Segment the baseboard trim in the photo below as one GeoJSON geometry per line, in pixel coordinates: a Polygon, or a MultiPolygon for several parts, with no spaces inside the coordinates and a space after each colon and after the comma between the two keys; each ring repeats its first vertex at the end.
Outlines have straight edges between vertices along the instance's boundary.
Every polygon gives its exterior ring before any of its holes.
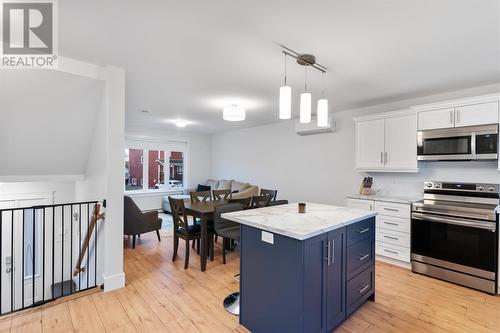
{"type": "Polygon", "coordinates": [[[390,258],[384,256],[376,255],[376,260],[379,261],[390,264],[394,265],[411,270],[411,263],[407,263],[402,261],[390,258]]]}
{"type": "Polygon", "coordinates": [[[121,273],[109,276],[103,276],[104,282],[104,292],[106,292],[125,287],[125,273],[121,273]]]}

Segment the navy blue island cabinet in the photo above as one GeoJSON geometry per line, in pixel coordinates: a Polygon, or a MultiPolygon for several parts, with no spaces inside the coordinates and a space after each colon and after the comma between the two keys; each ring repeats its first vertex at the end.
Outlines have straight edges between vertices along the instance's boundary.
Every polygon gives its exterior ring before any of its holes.
{"type": "Polygon", "coordinates": [[[374,265],[375,229],[375,217],[365,219],[304,240],[300,240],[277,234],[272,234],[257,228],[245,225],[241,226],[240,323],[254,333],[319,333],[330,332],[338,326],[352,313],[368,299],[375,300],[375,269],[374,265]]]}

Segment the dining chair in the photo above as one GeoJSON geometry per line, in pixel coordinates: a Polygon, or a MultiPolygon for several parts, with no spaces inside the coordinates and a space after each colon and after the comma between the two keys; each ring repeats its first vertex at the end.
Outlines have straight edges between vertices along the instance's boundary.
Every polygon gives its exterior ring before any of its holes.
{"type": "Polygon", "coordinates": [[[260,193],[261,197],[263,195],[269,195],[271,197],[271,201],[275,201],[277,197],[277,190],[261,189],[260,193]]]}
{"type": "MultiPolygon", "coordinates": [[[[172,261],[176,260],[180,238],[186,241],[185,252],[184,270],[188,268],[189,260],[189,254],[190,250],[189,245],[190,240],[199,242],[201,235],[201,226],[198,224],[189,225],[183,199],[176,199],[169,196],[169,202],[171,207],[173,222],[174,233],[173,234],[173,252],[172,261]]],[[[209,248],[213,254],[213,242],[213,238],[214,230],[208,230],[209,248]]]]}
{"type": "Polygon", "coordinates": [[[269,206],[273,206],[282,205],[288,204],[288,200],[274,200],[276,201],[271,201],[269,202],[269,206]]]}
{"type": "Polygon", "coordinates": [[[190,196],[192,204],[193,203],[204,202],[208,202],[212,200],[212,198],[210,190],[206,191],[196,191],[190,192],[190,196]]]}
{"type": "Polygon", "coordinates": [[[251,199],[251,203],[250,208],[261,208],[266,207],[268,206],[271,199],[271,196],[269,195],[262,195],[260,196],[252,196],[251,199]]]}
{"type": "Polygon", "coordinates": [[[224,190],[213,190],[212,192],[213,196],[213,200],[221,201],[222,200],[227,200],[231,198],[232,198],[232,194],[231,189],[228,189],[224,190]]]}
{"type": "Polygon", "coordinates": [[[251,201],[251,197],[246,197],[248,198],[240,198],[230,199],[229,198],[228,203],[241,203],[243,207],[243,210],[249,209],[250,207],[251,201]]]}

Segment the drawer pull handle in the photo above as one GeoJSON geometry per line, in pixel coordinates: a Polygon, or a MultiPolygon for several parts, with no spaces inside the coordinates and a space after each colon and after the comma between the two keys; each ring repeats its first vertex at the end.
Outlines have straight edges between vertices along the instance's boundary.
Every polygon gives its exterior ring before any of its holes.
{"type": "Polygon", "coordinates": [[[392,222],[388,222],[384,221],[383,223],[389,225],[399,226],[399,224],[397,223],[392,222]]]}
{"type": "Polygon", "coordinates": [[[386,249],[383,249],[384,251],[390,253],[398,255],[399,253],[399,252],[386,249]]]}
{"type": "Polygon", "coordinates": [[[383,237],[388,239],[397,240],[399,239],[396,237],[395,237],[384,235],[383,237]]]}
{"type": "Polygon", "coordinates": [[[369,289],[370,285],[362,286],[362,284],[360,289],[358,289],[359,294],[360,293],[361,294],[367,290],[369,289]]]}
{"type": "Polygon", "coordinates": [[[327,256],[326,258],[324,257],[323,259],[327,261],[327,265],[329,266],[331,265],[330,248],[330,241],[328,240],[326,248],[327,252],[327,256]]]}
{"type": "Polygon", "coordinates": [[[388,208],[384,207],[383,209],[387,211],[399,212],[399,209],[388,208]]]}
{"type": "Polygon", "coordinates": [[[356,258],[360,261],[364,261],[363,260],[369,257],[369,254],[367,254],[363,255],[356,258]]]}
{"type": "Polygon", "coordinates": [[[362,234],[366,232],[370,231],[370,228],[364,228],[366,229],[358,230],[359,235],[360,234],[362,234]]]}

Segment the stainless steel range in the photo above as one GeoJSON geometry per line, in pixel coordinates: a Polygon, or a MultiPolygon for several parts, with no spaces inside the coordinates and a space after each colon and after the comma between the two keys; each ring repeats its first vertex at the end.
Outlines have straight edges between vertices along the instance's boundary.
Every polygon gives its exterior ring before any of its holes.
{"type": "Polygon", "coordinates": [[[456,283],[493,294],[497,293],[498,251],[498,215],[495,208],[499,205],[499,184],[452,183],[431,181],[424,184],[424,199],[413,204],[412,209],[411,236],[411,257],[412,271],[456,283]]]}

